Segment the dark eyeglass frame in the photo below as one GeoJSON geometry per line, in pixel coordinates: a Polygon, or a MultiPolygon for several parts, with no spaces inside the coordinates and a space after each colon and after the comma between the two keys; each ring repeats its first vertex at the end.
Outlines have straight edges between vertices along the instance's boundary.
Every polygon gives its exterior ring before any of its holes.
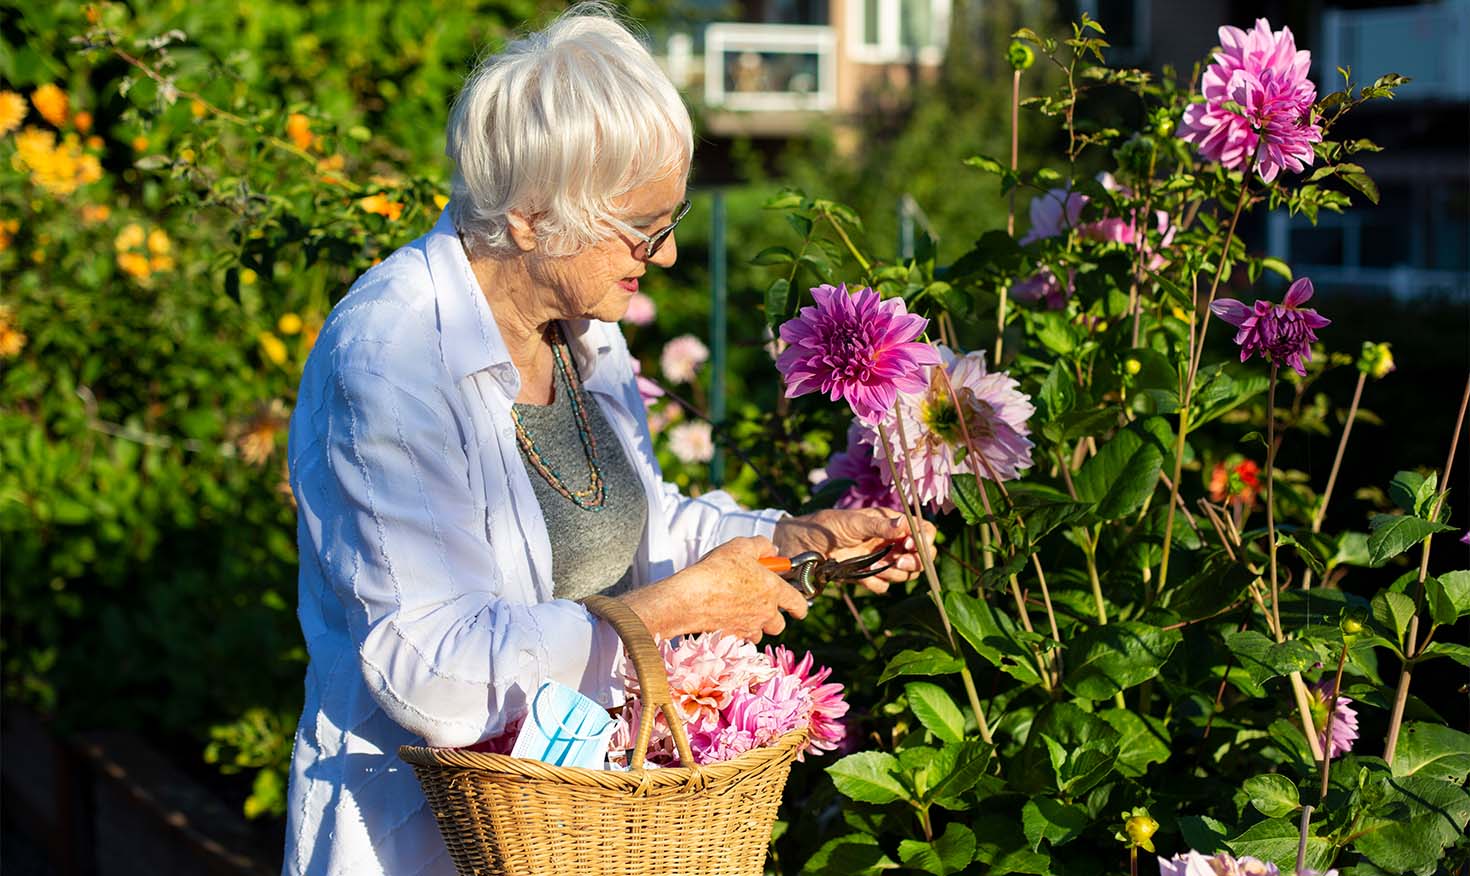
{"type": "Polygon", "coordinates": [[[676,207],[671,223],[650,235],[645,234],[627,223],[613,217],[607,217],[610,222],[625,232],[637,238],[640,242],[634,247],[633,254],[634,258],[645,261],[653,258],[666,240],[673,234],[678,224],[691,208],[691,201],[686,199],[676,207]]]}

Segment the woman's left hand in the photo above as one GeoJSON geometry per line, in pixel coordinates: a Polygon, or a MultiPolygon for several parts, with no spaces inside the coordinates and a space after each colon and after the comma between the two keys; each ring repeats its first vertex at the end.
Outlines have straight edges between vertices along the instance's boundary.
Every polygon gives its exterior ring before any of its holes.
{"type": "MultiPolygon", "coordinates": [[[[878,564],[892,563],[892,567],[874,576],[862,579],[858,582],[874,593],[885,593],[890,583],[908,581],[917,576],[921,569],[917,546],[903,514],[889,509],[868,508],[845,510],[825,510],[802,516],[784,518],[777,525],[771,539],[783,557],[811,550],[833,559],[846,559],[872,553],[887,543],[894,547],[878,564]]],[[[919,524],[926,553],[932,558],[935,528],[930,522],[920,520],[919,524]]]]}

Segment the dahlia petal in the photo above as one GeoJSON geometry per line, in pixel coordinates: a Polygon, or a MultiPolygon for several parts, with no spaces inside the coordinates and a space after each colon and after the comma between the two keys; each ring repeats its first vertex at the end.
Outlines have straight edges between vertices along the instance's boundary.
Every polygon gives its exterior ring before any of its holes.
{"type": "Polygon", "coordinates": [[[1294,281],[1288,289],[1283,304],[1289,308],[1297,308],[1311,299],[1314,293],[1314,288],[1310,279],[1305,276],[1294,281]]]}
{"type": "Polygon", "coordinates": [[[1251,314],[1251,309],[1238,300],[1225,298],[1217,300],[1211,304],[1210,309],[1216,316],[1229,323],[1236,326],[1242,326],[1251,314]]]}

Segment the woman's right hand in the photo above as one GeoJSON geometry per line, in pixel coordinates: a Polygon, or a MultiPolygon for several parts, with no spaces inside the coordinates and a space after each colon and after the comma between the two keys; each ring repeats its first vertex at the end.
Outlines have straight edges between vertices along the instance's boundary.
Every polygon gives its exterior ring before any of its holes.
{"type": "Polygon", "coordinates": [[[764,635],[778,635],[786,626],[782,610],[800,620],[808,611],[806,599],[795,587],[760,564],[760,558],[778,554],[772,540],[762,537],[741,537],[722,544],[695,563],[667,579],[624,595],[621,599],[638,614],[651,631],[665,637],[718,630],[756,642],[764,635]]]}

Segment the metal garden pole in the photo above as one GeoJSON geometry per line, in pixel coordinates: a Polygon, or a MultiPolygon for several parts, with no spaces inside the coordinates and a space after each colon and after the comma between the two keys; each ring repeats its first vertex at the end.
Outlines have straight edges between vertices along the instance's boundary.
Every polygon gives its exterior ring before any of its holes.
{"type": "MultiPolygon", "coordinates": [[[[710,246],[711,305],[710,312],[711,379],[709,413],[713,429],[717,429],[723,424],[726,414],[725,384],[727,361],[727,301],[725,227],[725,205],[723,191],[715,190],[713,194],[710,246]]],[[[716,487],[722,486],[724,479],[724,452],[716,442],[710,465],[710,481],[716,487]]]]}

